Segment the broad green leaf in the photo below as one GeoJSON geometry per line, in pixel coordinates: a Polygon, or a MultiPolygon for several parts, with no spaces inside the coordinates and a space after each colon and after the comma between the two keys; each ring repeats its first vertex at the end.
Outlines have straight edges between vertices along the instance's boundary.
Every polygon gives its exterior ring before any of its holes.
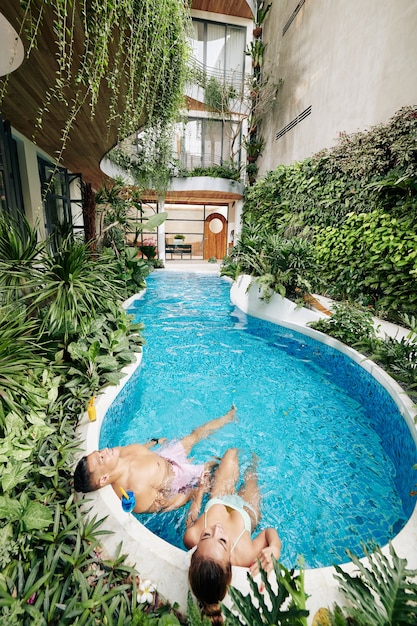
{"type": "Polygon", "coordinates": [[[14,521],[20,518],[21,508],[19,501],[13,499],[5,496],[0,496],[0,519],[9,519],[10,521],[14,521]]]}
{"type": "Polygon", "coordinates": [[[8,466],[4,471],[2,475],[1,481],[3,492],[6,493],[10,491],[26,478],[28,472],[32,466],[32,464],[24,463],[17,463],[12,466],[8,466]]]}
{"type": "Polygon", "coordinates": [[[48,526],[53,522],[53,518],[51,513],[47,506],[37,502],[30,502],[26,509],[23,513],[22,520],[27,530],[42,529],[48,526]]]}

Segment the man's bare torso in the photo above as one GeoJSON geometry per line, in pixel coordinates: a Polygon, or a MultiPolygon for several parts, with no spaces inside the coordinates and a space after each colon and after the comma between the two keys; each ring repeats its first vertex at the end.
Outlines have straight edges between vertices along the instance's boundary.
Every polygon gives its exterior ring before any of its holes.
{"type": "Polygon", "coordinates": [[[174,474],[170,462],[141,444],[133,444],[120,448],[119,456],[119,474],[117,480],[112,485],[118,497],[122,497],[121,487],[125,490],[131,490],[135,492],[136,504],[134,512],[139,513],[161,511],[168,503],[171,491],[169,487],[174,474]]]}

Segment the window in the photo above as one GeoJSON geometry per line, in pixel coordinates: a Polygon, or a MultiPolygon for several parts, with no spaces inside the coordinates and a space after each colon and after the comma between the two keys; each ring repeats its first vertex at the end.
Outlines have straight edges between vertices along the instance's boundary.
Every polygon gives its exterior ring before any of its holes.
{"type": "Polygon", "coordinates": [[[183,135],[181,139],[181,155],[182,165],[188,169],[192,169],[196,167],[210,167],[214,165],[222,165],[226,161],[230,161],[232,157],[233,139],[239,131],[238,125],[229,120],[224,120],[200,118],[195,119],[190,117],[183,127],[183,135]]]}
{"type": "Polygon", "coordinates": [[[2,211],[6,212],[19,221],[24,215],[24,209],[21,182],[16,140],[12,138],[10,123],[3,120],[0,115],[0,207],[2,211]]]}
{"type": "Polygon", "coordinates": [[[69,174],[67,170],[52,163],[38,156],[38,163],[44,208],[45,222],[45,227],[48,234],[53,236],[55,246],[59,246],[60,241],[68,235],[73,233],[75,229],[83,229],[82,214],[82,180],[80,174],[69,174]]]}
{"type": "Polygon", "coordinates": [[[243,88],[244,78],[245,57],[244,53],[246,42],[246,29],[243,27],[198,20],[193,20],[193,36],[191,42],[194,57],[199,65],[203,67],[208,77],[213,77],[228,83],[240,92],[243,88]]]}

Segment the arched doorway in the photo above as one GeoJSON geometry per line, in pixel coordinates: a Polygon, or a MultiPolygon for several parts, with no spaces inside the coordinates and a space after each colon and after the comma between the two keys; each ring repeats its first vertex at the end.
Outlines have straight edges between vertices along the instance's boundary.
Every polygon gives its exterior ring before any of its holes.
{"type": "Polygon", "coordinates": [[[204,259],[206,260],[214,257],[217,259],[221,259],[226,255],[227,249],[226,247],[227,243],[227,221],[225,217],[219,213],[211,213],[206,219],[204,225],[204,259]]]}

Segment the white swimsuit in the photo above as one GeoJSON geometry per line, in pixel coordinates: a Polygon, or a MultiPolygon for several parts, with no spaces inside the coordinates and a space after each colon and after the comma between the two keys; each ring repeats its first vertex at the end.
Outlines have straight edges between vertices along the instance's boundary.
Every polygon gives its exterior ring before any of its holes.
{"type": "Polygon", "coordinates": [[[211,498],[207,503],[204,510],[204,527],[207,528],[207,513],[210,508],[216,504],[220,504],[224,506],[237,511],[241,514],[244,523],[244,527],[232,546],[230,552],[232,552],[245,532],[247,531],[250,537],[252,530],[252,523],[249,515],[244,508],[245,507],[251,510],[254,515],[255,521],[255,526],[257,525],[258,521],[257,515],[255,509],[239,495],[235,494],[227,494],[223,496],[211,498]]]}

